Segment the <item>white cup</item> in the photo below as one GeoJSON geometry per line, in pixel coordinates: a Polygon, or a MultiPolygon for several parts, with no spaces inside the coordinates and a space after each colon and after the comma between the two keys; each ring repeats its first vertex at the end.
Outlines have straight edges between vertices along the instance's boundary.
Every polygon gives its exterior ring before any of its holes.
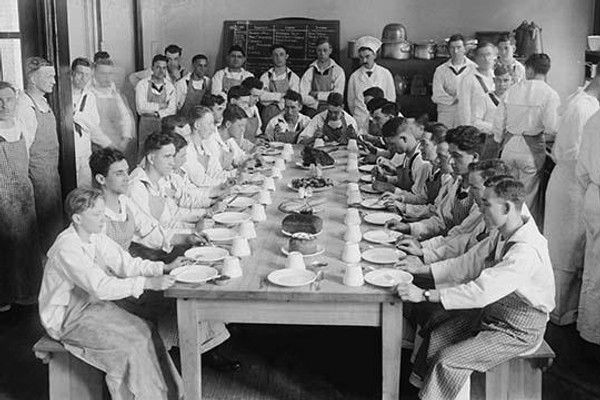
{"type": "Polygon", "coordinates": [[[343,249],[342,256],[342,261],[349,263],[356,263],[360,262],[361,258],[361,253],[359,243],[346,242],[343,249]]]}
{"type": "Polygon", "coordinates": [[[362,196],[360,192],[352,192],[347,198],[347,205],[350,206],[361,204],[361,203],[363,200],[362,196]]]}
{"type": "Polygon", "coordinates": [[[352,225],[357,225],[361,223],[361,220],[360,215],[358,209],[354,208],[348,208],[346,212],[345,218],[344,221],[347,226],[352,225]]]}
{"type": "Polygon", "coordinates": [[[347,172],[358,170],[358,160],[350,159],[348,159],[347,166],[347,172]]]}
{"type": "Polygon", "coordinates": [[[271,171],[271,176],[275,179],[281,179],[282,177],[282,170],[279,168],[275,166],[274,166],[271,171]]]}
{"type": "Polygon", "coordinates": [[[349,155],[348,153],[348,160],[354,160],[358,161],[358,154],[354,153],[350,153],[349,155]]]}
{"type": "Polygon", "coordinates": [[[257,237],[257,236],[254,224],[252,221],[245,221],[240,224],[239,229],[239,235],[247,239],[253,239],[257,237]]]}
{"type": "Polygon", "coordinates": [[[264,206],[261,204],[256,204],[252,205],[251,213],[251,217],[254,222],[261,222],[266,220],[266,215],[264,206]]]}
{"type": "Polygon", "coordinates": [[[364,285],[364,277],[363,273],[362,268],[359,264],[348,264],[346,268],[343,280],[344,285],[352,287],[358,287],[364,285]]]}
{"type": "Polygon", "coordinates": [[[353,182],[349,182],[347,186],[347,190],[346,194],[349,195],[354,192],[359,192],[359,187],[358,183],[353,182]]]}
{"type": "Polygon", "coordinates": [[[324,147],[325,145],[325,143],[323,139],[321,138],[316,138],[314,142],[314,147],[324,147]]]}
{"type": "Polygon", "coordinates": [[[359,149],[358,147],[357,140],[355,139],[349,139],[348,143],[347,148],[350,153],[358,153],[359,149]]]}
{"type": "Polygon", "coordinates": [[[241,236],[236,236],[233,240],[231,252],[232,255],[238,257],[245,257],[251,255],[251,251],[249,243],[247,239],[241,236]]]}
{"type": "Polygon", "coordinates": [[[282,152],[283,153],[293,154],[293,151],[294,153],[293,147],[291,143],[285,143],[283,147],[282,152]]]}
{"type": "Polygon", "coordinates": [[[302,270],[306,269],[306,268],[303,255],[299,252],[295,251],[289,253],[286,262],[286,268],[296,269],[300,269],[302,270]]]}
{"type": "Polygon", "coordinates": [[[268,205],[272,204],[272,201],[270,193],[268,190],[261,190],[258,194],[258,201],[259,203],[264,205],[268,205]]]}
{"type": "Polygon", "coordinates": [[[281,156],[284,160],[284,161],[288,162],[292,160],[293,156],[293,153],[282,153],[281,156]]]}
{"type": "Polygon", "coordinates": [[[227,256],[223,262],[223,266],[221,270],[221,274],[228,276],[231,278],[237,278],[243,276],[243,271],[240,264],[240,258],[233,256],[227,256]]]}
{"type": "Polygon", "coordinates": [[[274,191],[276,190],[276,186],[273,177],[265,177],[263,183],[263,188],[270,191],[274,191]]]}
{"type": "Polygon", "coordinates": [[[347,242],[356,242],[356,243],[360,242],[362,238],[362,234],[361,230],[360,225],[356,224],[357,225],[347,225],[346,227],[346,231],[344,236],[344,240],[347,242]]]}
{"type": "Polygon", "coordinates": [[[286,167],[284,158],[280,157],[277,157],[275,160],[274,167],[279,169],[281,171],[285,171],[286,167]]]}

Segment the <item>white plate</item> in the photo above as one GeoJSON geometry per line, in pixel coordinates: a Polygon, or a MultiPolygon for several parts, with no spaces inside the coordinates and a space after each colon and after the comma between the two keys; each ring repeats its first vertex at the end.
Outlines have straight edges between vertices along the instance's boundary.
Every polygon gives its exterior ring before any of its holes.
{"type": "Polygon", "coordinates": [[[402,236],[402,233],[391,230],[372,230],[367,232],[362,236],[367,241],[374,243],[383,244],[394,243],[398,237],[402,236]]]}
{"type": "Polygon", "coordinates": [[[189,283],[200,283],[205,282],[217,276],[219,272],[214,268],[208,266],[198,265],[190,265],[188,266],[180,267],[175,269],[170,272],[170,275],[174,276],[178,282],[189,283]]]}
{"type": "Polygon", "coordinates": [[[359,187],[362,192],[372,194],[381,194],[382,192],[373,188],[372,184],[364,184],[359,187]]]}
{"type": "Polygon", "coordinates": [[[283,142],[271,141],[273,142],[269,142],[269,147],[279,149],[284,147],[285,143],[283,142]]]}
{"type": "Polygon", "coordinates": [[[274,271],[269,274],[267,278],[271,283],[281,286],[290,287],[297,287],[306,285],[311,283],[315,280],[316,276],[314,272],[308,270],[294,269],[289,269],[287,268],[274,271]]]}
{"type": "Polygon", "coordinates": [[[229,255],[229,252],[223,248],[211,246],[207,246],[203,247],[195,247],[188,250],[184,253],[185,257],[191,258],[199,262],[214,262],[219,261],[223,259],[229,255]]]}
{"type": "Polygon", "coordinates": [[[260,191],[261,187],[257,185],[243,185],[237,187],[237,193],[242,194],[254,194],[260,191]]]}
{"type": "Polygon", "coordinates": [[[237,208],[246,208],[256,203],[256,202],[253,198],[243,197],[238,197],[235,199],[230,203],[228,203],[229,208],[230,207],[237,208]]]}
{"type": "Polygon", "coordinates": [[[272,155],[263,155],[262,158],[266,163],[274,163],[277,157],[272,155]]]}
{"type": "Polygon", "coordinates": [[[363,200],[360,204],[365,208],[373,210],[382,210],[386,209],[386,207],[381,201],[379,198],[370,198],[363,200]]]}
{"type": "MultiPolygon", "coordinates": [[[[331,189],[335,186],[335,182],[334,185],[330,186],[326,186],[317,188],[313,187],[313,192],[321,192],[326,191],[331,189]]],[[[287,186],[289,188],[292,190],[297,192],[298,190],[298,188],[294,188],[291,181],[290,181],[287,186]]]]}
{"type": "Polygon", "coordinates": [[[360,181],[366,183],[372,183],[373,179],[373,176],[371,175],[363,175],[360,177],[360,181]]]}
{"type": "MultiPolygon", "coordinates": [[[[303,254],[303,257],[310,257],[319,255],[324,253],[325,249],[322,246],[318,245],[317,246],[317,250],[315,253],[309,254],[303,254]]],[[[288,250],[287,246],[282,246],[281,248],[281,252],[286,256],[290,254],[289,250],[288,250]]]]}
{"type": "Polygon", "coordinates": [[[365,261],[370,262],[376,264],[393,264],[402,258],[406,257],[406,253],[403,252],[395,248],[389,247],[376,247],[367,250],[362,253],[362,257],[365,261]]]}
{"type": "Polygon", "coordinates": [[[232,225],[239,224],[250,219],[251,218],[249,214],[240,212],[224,212],[215,215],[212,217],[215,222],[227,225],[232,225]]]}
{"type": "Polygon", "coordinates": [[[371,170],[377,166],[373,164],[368,164],[370,165],[363,165],[358,167],[359,171],[367,173],[371,173],[369,172],[373,171],[371,170]]]}
{"type": "MultiPolygon", "coordinates": [[[[293,236],[293,234],[286,231],[282,229],[281,231],[284,235],[289,237],[293,236]]],[[[309,234],[315,236],[316,236],[320,235],[323,231],[324,230],[319,231],[318,233],[314,234],[309,234]]]]}
{"type": "Polygon", "coordinates": [[[403,271],[395,269],[386,268],[383,268],[369,272],[365,276],[365,281],[372,285],[380,287],[385,287],[387,288],[392,287],[400,283],[410,283],[413,281],[413,277],[410,273],[403,271]]]}
{"type": "MultiPolygon", "coordinates": [[[[299,161],[295,163],[297,167],[307,170],[310,169],[310,164],[309,166],[305,166],[302,162],[303,161],[299,161]]],[[[321,169],[330,169],[335,167],[335,161],[334,159],[334,164],[325,166],[321,165],[320,164],[321,169]]]]}
{"type": "Polygon", "coordinates": [[[364,221],[376,225],[384,225],[387,221],[391,219],[402,220],[401,216],[397,214],[381,212],[374,213],[370,213],[364,216],[364,221]]]}
{"type": "Polygon", "coordinates": [[[212,228],[203,230],[203,233],[207,236],[210,241],[215,242],[224,242],[232,240],[233,238],[237,236],[237,233],[233,230],[226,228],[212,228]]]}

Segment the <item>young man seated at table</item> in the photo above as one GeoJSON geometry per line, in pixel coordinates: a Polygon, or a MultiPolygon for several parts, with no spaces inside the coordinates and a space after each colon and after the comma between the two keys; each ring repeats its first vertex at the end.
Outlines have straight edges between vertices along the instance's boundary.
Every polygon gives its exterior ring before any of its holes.
{"type": "Polygon", "coordinates": [[[448,145],[445,139],[447,129],[443,124],[436,123],[426,126],[422,137],[420,141],[420,147],[423,159],[432,164],[432,171],[425,183],[425,192],[427,200],[425,204],[411,204],[409,199],[404,198],[404,202],[399,201],[393,193],[387,192],[381,196],[388,208],[399,213],[408,221],[415,221],[432,216],[452,184],[452,178],[448,145]]]}
{"type": "Polygon", "coordinates": [[[432,217],[416,222],[408,223],[396,221],[390,221],[385,225],[391,229],[414,236],[417,240],[422,240],[439,235],[444,235],[453,227],[459,225],[471,214],[472,210],[476,206],[473,196],[469,195],[467,182],[468,166],[471,162],[478,161],[481,150],[483,146],[484,136],[476,128],[469,126],[461,126],[448,130],[445,140],[448,144],[451,158],[452,172],[454,176],[454,181],[432,217]]]}
{"type": "Polygon", "coordinates": [[[378,166],[373,169],[373,188],[382,192],[391,191],[404,202],[408,201],[418,204],[424,204],[427,198],[425,190],[425,183],[431,174],[432,166],[430,162],[424,160],[420,150],[419,142],[423,135],[423,129],[415,122],[398,117],[394,117],[382,126],[382,134],[388,150],[393,156],[391,160],[383,157],[378,158],[378,166]]]}
{"type": "MultiPolygon", "coordinates": [[[[242,82],[241,86],[249,90],[249,94],[248,109],[244,110],[247,112],[248,116],[244,137],[254,144],[262,134],[262,128],[263,122],[261,118],[258,103],[263,93],[264,93],[262,81],[254,77],[249,77],[242,82]]],[[[228,92],[228,97],[230,104],[235,104],[235,102],[232,103],[228,92]]],[[[243,108],[243,102],[240,106],[243,108]]]]}
{"type": "Polygon", "coordinates": [[[377,86],[373,86],[364,90],[362,94],[363,94],[364,100],[366,105],[368,105],[371,100],[378,98],[385,99],[383,89],[377,86]]]}
{"type": "Polygon", "coordinates": [[[321,138],[326,142],[333,142],[341,144],[347,144],[349,139],[357,138],[358,128],[355,119],[343,109],[344,105],[343,95],[336,92],[331,92],[327,98],[327,109],[313,117],[308,125],[300,134],[298,138],[298,143],[311,143],[317,138],[321,138]]]}
{"type": "Polygon", "coordinates": [[[403,117],[399,113],[396,103],[390,102],[383,98],[375,98],[367,103],[367,108],[370,114],[369,131],[360,136],[363,140],[363,144],[375,159],[379,156],[389,157],[389,152],[386,148],[385,142],[382,136],[382,127],[391,119],[397,117],[403,117]]]}
{"type": "Polygon", "coordinates": [[[66,197],[65,210],[72,223],[59,235],[49,251],[39,296],[39,311],[42,324],[49,335],[62,343],[67,351],[106,373],[106,383],[112,398],[151,399],[179,398],[183,395],[181,378],[155,329],[144,320],[118,307],[113,301],[130,297],[139,297],[146,291],[163,291],[174,284],[174,277],[165,274],[182,263],[179,259],[168,265],[161,262],[154,262],[132,257],[116,243],[101,232],[104,222],[104,202],[101,192],[95,189],[77,188],[66,197]]]}
{"type": "Polygon", "coordinates": [[[292,90],[288,90],[283,97],[284,105],[284,111],[273,117],[266,126],[265,133],[266,139],[270,141],[276,141],[288,143],[296,143],[299,135],[308,125],[310,121],[309,117],[300,113],[302,106],[302,100],[301,95],[297,92],[292,90]]]}
{"type": "Polygon", "coordinates": [[[213,95],[219,95],[227,99],[227,93],[232,87],[241,85],[242,81],[247,78],[255,76],[250,72],[243,68],[246,61],[246,57],[244,49],[238,45],[232,45],[228,52],[228,66],[215,72],[212,79],[211,90],[213,95]]]}
{"type": "Polygon", "coordinates": [[[554,308],[555,283],[546,240],[539,232],[534,221],[522,215],[522,209],[525,198],[525,189],[522,183],[512,178],[500,178],[486,180],[482,204],[486,225],[490,228],[497,228],[497,234],[484,240],[465,254],[446,263],[427,265],[412,273],[433,277],[436,289],[424,290],[412,284],[399,284],[396,290],[403,301],[418,303],[423,302],[440,303],[445,310],[479,310],[479,313],[459,313],[435,327],[429,336],[429,340],[419,349],[411,381],[419,386],[418,377],[423,379],[419,395],[421,399],[456,399],[474,371],[484,372],[522,354],[534,352],[542,342],[549,314],[554,308]]]}
{"type": "Polygon", "coordinates": [[[223,118],[223,113],[227,105],[226,99],[219,95],[205,95],[200,105],[208,108],[212,111],[214,119],[215,126],[218,127],[221,125],[223,118]]]}
{"type": "Polygon", "coordinates": [[[274,66],[260,76],[260,80],[263,84],[264,89],[260,97],[260,102],[263,107],[261,118],[263,122],[262,128],[265,129],[272,118],[280,114],[284,109],[284,96],[288,90],[299,92],[300,77],[286,66],[289,55],[286,46],[279,44],[274,44],[270,49],[273,65],[274,66]]]}
{"type": "Polygon", "coordinates": [[[232,157],[232,165],[235,167],[243,167],[254,160],[260,158],[258,151],[261,147],[252,143],[248,140],[244,138],[244,133],[247,119],[247,115],[243,109],[235,105],[228,105],[223,114],[223,122],[218,131],[221,141],[227,145],[226,150],[230,152],[232,157]]]}

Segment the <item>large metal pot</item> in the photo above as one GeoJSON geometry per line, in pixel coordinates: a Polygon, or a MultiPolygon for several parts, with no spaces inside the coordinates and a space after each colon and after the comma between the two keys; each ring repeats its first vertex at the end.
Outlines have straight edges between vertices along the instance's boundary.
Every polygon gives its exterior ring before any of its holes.
{"type": "Polygon", "coordinates": [[[382,46],[382,58],[389,58],[401,60],[410,59],[412,55],[412,44],[407,41],[403,41],[395,43],[384,43],[382,46]]]}
{"type": "Polygon", "coordinates": [[[348,58],[353,59],[359,59],[358,50],[356,47],[356,40],[349,40],[348,43],[347,52],[348,58]]]}
{"type": "Polygon", "coordinates": [[[396,43],[401,42],[407,40],[406,29],[402,24],[397,23],[393,23],[385,26],[382,33],[382,43],[396,43]]]}
{"type": "Polygon", "coordinates": [[[419,59],[429,60],[435,58],[436,51],[436,47],[435,43],[431,42],[422,43],[414,44],[414,58],[419,59]]]}

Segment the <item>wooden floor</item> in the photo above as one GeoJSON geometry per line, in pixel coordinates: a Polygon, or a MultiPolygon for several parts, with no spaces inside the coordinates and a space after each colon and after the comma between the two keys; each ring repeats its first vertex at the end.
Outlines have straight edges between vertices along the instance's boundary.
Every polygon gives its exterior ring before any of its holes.
{"type": "MultiPolygon", "coordinates": [[[[240,359],[244,363],[241,371],[229,374],[218,373],[208,368],[203,369],[204,394],[206,399],[217,400],[326,400],[344,399],[351,400],[379,399],[380,379],[378,331],[373,328],[337,328],[270,326],[239,326],[231,326],[232,337],[225,350],[240,359]]],[[[0,318],[0,400],[47,400],[47,368],[32,355],[31,348],[42,332],[35,309],[31,307],[21,310],[12,322],[0,318]]],[[[600,399],[600,380],[598,376],[600,364],[583,358],[586,351],[582,346],[574,327],[556,327],[550,324],[546,338],[558,355],[554,364],[544,376],[544,399],[556,399],[583,400],[600,399]]],[[[417,399],[416,392],[403,378],[402,400],[417,399]]],[[[406,353],[404,363],[409,359],[406,353]]]]}

